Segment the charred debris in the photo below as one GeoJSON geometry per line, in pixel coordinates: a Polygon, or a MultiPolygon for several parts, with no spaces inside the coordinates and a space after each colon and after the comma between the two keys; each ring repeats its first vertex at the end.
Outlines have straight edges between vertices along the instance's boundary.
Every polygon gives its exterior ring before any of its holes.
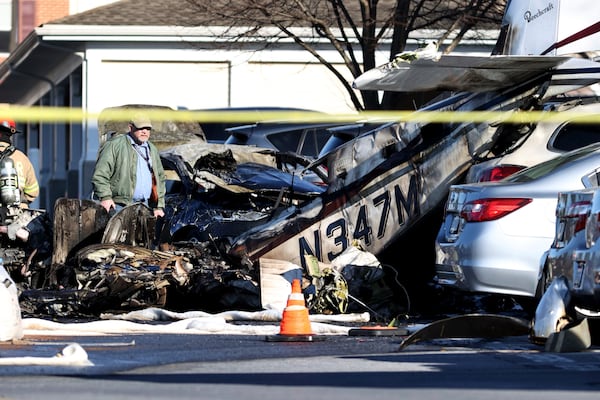
{"type": "MultiPolygon", "coordinates": [[[[20,289],[20,303],[24,316],[94,319],[103,313],[120,313],[152,307],[159,307],[175,311],[201,310],[211,312],[230,310],[260,310],[269,306],[260,287],[267,284],[261,274],[274,274],[285,279],[302,276],[304,293],[312,313],[370,312],[375,320],[388,321],[398,315],[410,313],[411,300],[395,267],[381,263],[356,241],[329,264],[307,254],[305,267],[284,260],[266,272],[266,264],[274,265],[270,259],[254,259],[232,251],[240,235],[269,225],[283,215],[302,216],[302,206],[324,196],[328,185],[317,182],[320,173],[311,172],[309,179],[285,171],[287,162],[307,162],[290,155],[281,155],[268,150],[198,143],[163,152],[163,160],[168,178],[165,217],[157,221],[145,204],[134,204],[111,216],[98,203],[85,199],[57,199],[52,216],[42,210],[20,210],[15,223],[28,234],[25,240],[15,236],[1,235],[1,255],[5,267],[20,289]],[[362,258],[347,255],[353,251],[362,258]],[[363,262],[365,255],[370,256],[369,261],[363,262]]],[[[283,230],[298,232],[301,223],[292,221],[283,230]]],[[[271,237],[274,232],[263,232],[271,237]]]]}
{"type": "MultiPolygon", "coordinates": [[[[279,154],[270,150],[236,146],[214,145],[199,141],[162,152],[167,178],[166,216],[158,221],[144,204],[134,204],[110,216],[97,202],[91,200],[62,198],[56,201],[52,217],[43,210],[23,209],[11,220],[4,220],[10,234],[1,235],[0,255],[7,270],[20,288],[19,301],[24,315],[57,318],[96,318],[105,312],[118,313],[152,307],[159,307],[176,311],[199,310],[214,312],[229,310],[263,310],[260,285],[261,281],[259,264],[250,260],[229,255],[230,244],[236,236],[271,219],[283,210],[296,206],[323,193],[327,187],[320,181],[324,175],[312,171],[310,180],[288,172],[287,168],[307,165],[309,161],[290,154],[279,154]],[[27,232],[27,237],[16,237],[14,231],[27,232]]],[[[286,267],[282,274],[304,275],[304,290],[314,312],[339,313],[348,311],[347,285],[343,278],[325,274],[314,277],[286,267]]],[[[378,300],[371,294],[364,300],[370,304],[375,300],[382,306],[392,293],[387,289],[377,295],[384,298],[378,300]]],[[[376,277],[381,287],[383,274],[378,266],[376,277]]],[[[371,310],[378,312],[376,303],[371,310]]]]}
{"type": "MultiPolygon", "coordinates": [[[[375,320],[385,321],[414,312],[413,296],[431,285],[433,269],[428,251],[399,251],[395,243],[422,243],[430,237],[415,238],[443,203],[449,186],[460,181],[472,163],[492,155],[492,149],[503,131],[492,125],[386,122],[315,160],[262,148],[208,143],[198,136],[181,145],[162,148],[161,156],[167,177],[166,216],[156,221],[147,207],[136,203],[110,216],[93,200],[61,198],[56,201],[52,216],[42,210],[23,210],[0,226],[16,224],[0,237],[4,266],[19,287],[23,314],[59,318],[94,318],[105,312],[117,313],[157,306],[175,311],[199,310],[214,312],[234,309],[257,310],[272,306],[266,297],[265,274],[289,282],[292,277],[303,277],[303,292],[312,313],[370,312],[375,320]],[[390,252],[402,265],[381,262],[376,258],[390,252]],[[413,288],[415,272],[420,282],[413,288]],[[27,237],[15,235],[22,228],[27,237]]],[[[487,93],[470,95],[463,93],[445,98],[425,110],[457,110],[484,107],[491,109],[517,109],[530,106],[530,95],[536,92],[535,84],[494,95],[487,93]]]]}

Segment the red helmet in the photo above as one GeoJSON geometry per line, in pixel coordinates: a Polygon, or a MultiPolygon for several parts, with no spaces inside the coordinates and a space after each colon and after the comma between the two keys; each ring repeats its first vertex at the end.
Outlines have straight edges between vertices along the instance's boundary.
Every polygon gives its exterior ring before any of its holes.
{"type": "Polygon", "coordinates": [[[16,125],[14,120],[2,117],[0,117],[0,129],[3,131],[11,133],[9,134],[15,134],[13,133],[20,132],[16,129],[16,125]]]}

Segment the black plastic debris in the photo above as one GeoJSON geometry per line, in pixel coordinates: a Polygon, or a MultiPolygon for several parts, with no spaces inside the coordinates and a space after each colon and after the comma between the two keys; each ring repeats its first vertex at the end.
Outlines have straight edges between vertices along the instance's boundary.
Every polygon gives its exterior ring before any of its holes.
{"type": "Polygon", "coordinates": [[[399,352],[411,344],[421,341],[445,338],[497,338],[509,336],[516,336],[527,335],[530,331],[531,327],[530,321],[511,316],[484,314],[469,314],[449,318],[436,321],[429,324],[405,338],[400,345],[399,352]]]}

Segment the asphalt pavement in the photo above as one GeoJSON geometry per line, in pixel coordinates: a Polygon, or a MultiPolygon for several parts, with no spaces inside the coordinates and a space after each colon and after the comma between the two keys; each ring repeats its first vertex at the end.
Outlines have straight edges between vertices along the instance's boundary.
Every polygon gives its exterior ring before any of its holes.
{"type": "Polygon", "coordinates": [[[76,343],[84,349],[92,365],[82,366],[0,366],[0,399],[80,400],[85,399],[239,399],[282,400],[324,398],[333,400],[376,399],[438,399],[451,397],[465,399],[493,399],[508,398],[556,400],[573,399],[597,399],[600,382],[600,349],[594,347],[585,351],[570,353],[545,353],[543,347],[531,343],[526,335],[501,338],[442,339],[420,342],[399,350],[405,336],[365,336],[331,335],[308,342],[269,341],[265,335],[171,334],[144,333],[138,334],[28,336],[19,342],[0,344],[0,360],[10,357],[53,357],[67,346],[76,343]]]}

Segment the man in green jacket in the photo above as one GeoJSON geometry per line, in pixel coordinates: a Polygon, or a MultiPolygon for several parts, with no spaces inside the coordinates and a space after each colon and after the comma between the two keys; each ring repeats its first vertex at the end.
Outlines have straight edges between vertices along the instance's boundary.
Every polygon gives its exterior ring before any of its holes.
{"type": "Polygon", "coordinates": [[[95,196],[99,199],[102,206],[110,213],[113,209],[117,211],[123,207],[138,202],[142,202],[152,209],[155,217],[163,217],[165,201],[165,173],[160,160],[158,149],[149,140],[152,128],[151,120],[142,114],[137,114],[129,123],[129,133],[117,135],[108,140],[100,149],[92,178],[92,183],[95,196]]]}

